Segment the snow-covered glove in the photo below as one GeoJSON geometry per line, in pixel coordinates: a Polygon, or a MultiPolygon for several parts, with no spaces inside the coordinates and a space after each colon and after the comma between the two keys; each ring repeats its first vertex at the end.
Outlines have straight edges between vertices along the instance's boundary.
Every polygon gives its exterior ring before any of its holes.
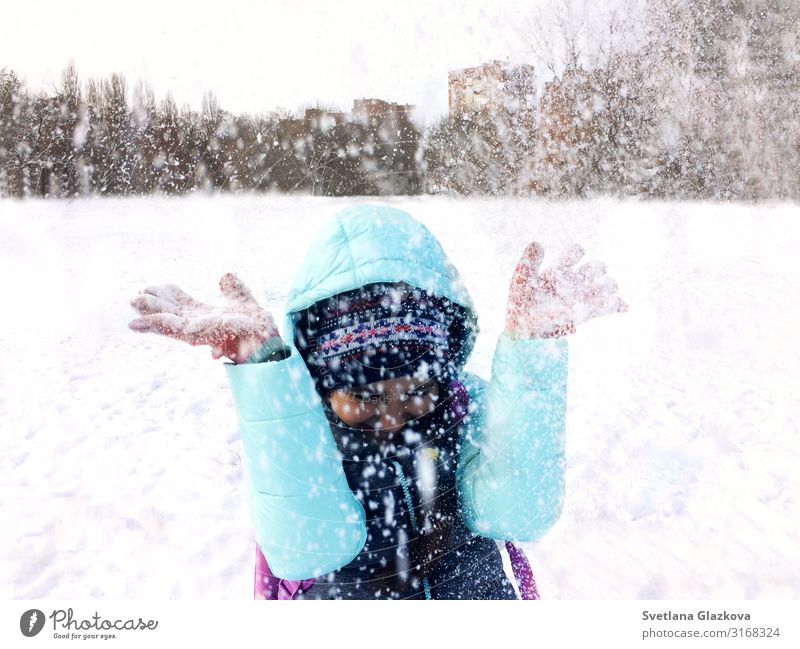
{"type": "Polygon", "coordinates": [[[605,265],[598,261],[589,262],[576,269],[575,265],[585,253],[579,245],[572,245],[555,265],[539,272],[544,253],[542,246],[535,241],[528,245],[517,266],[511,281],[506,314],[506,331],[517,337],[540,338],[560,337],[575,332],[577,324],[595,317],[628,311],[628,305],[615,295],[617,291],[617,283],[607,276],[605,265]]]}
{"type": "Polygon", "coordinates": [[[131,306],[143,316],[130,322],[128,327],[134,331],[158,333],[194,345],[209,345],[214,359],[225,356],[236,363],[247,362],[270,339],[280,340],[278,330],[270,313],[261,307],[241,280],[229,272],[220,279],[220,289],[227,302],[226,306],[214,306],[199,302],[174,285],[164,285],[147,288],[131,301],[131,306]]]}

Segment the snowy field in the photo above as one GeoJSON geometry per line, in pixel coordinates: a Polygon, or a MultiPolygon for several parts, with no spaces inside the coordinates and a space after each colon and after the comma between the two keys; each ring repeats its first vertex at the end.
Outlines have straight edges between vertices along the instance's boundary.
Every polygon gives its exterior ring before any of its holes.
{"type": "MultiPolygon", "coordinates": [[[[584,324],[570,340],[567,500],[562,518],[543,540],[527,547],[543,598],[784,598],[800,596],[800,348],[800,207],[794,204],[743,205],[598,201],[575,203],[423,198],[385,200],[412,213],[432,230],[462,274],[478,308],[482,332],[468,368],[488,377],[495,341],[502,328],[509,279],[526,242],[539,240],[551,254],[575,240],[607,264],[631,312],[584,324]]],[[[0,598],[154,598],[251,599],[254,540],[242,492],[242,451],[223,367],[204,350],[128,331],[129,299],[147,285],[174,281],[195,297],[216,299],[219,276],[236,271],[283,323],[282,306],[291,277],[320,222],[353,200],[247,196],[112,200],[0,202],[0,293],[4,304],[0,337],[0,598]]]]}

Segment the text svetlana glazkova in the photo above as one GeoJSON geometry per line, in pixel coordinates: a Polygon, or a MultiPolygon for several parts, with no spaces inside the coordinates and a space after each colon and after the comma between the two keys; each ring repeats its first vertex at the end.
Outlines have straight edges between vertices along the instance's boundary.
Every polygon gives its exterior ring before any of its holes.
{"type": "Polygon", "coordinates": [[[738,613],[726,611],[714,611],[702,610],[694,612],[674,612],[670,611],[655,613],[645,610],[642,612],[642,620],[647,621],[684,621],[688,620],[719,621],[748,621],[752,618],[749,613],[738,613]]]}

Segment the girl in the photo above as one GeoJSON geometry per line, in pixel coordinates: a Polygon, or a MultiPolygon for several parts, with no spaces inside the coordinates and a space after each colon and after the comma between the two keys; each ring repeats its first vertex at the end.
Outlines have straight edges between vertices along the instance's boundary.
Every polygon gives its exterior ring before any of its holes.
{"type": "MultiPolygon", "coordinates": [[[[300,599],[514,599],[516,592],[505,576],[496,540],[535,541],[557,521],[563,501],[567,344],[563,337],[588,318],[627,310],[602,264],[595,262],[574,268],[583,252],[575,245],[552,267],[540,273],[542,247],[530,243],[516,268],[509,293],[505,329],[498,341],[489,382],[463,370],[479,330],[474,305],[457,272],[430,231],[406,213],[390,207],[360,206],[343,210],[324,225],[299,269],[287,299],[284,342],[270,314],[260,307],[240,279],[228,273],[219,284],[228,304],[224,308],[201,304],[173,285],[148,288],[131,302],[142,316],[129,324],[134,331],[159,333],[196,345],[210,345],[214,358],[225,356],[234,362],[226,366],[238,414],[246,458],[249,504],[257,538],[256,597],[300,599]]],[[[508,545],[516,574],[522,574],[521,595],[535,597],[531,576],[515,546],[508,545]]]]}

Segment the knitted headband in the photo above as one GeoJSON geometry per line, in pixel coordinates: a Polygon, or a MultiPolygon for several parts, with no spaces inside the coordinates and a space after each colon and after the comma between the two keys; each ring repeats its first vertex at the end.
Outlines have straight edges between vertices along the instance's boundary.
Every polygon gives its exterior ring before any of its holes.
{"type": "Polygon", "coordinates": [[[445,378],[453,374],[464,337],[465,308],[444,298],[431,295],[421,289],[399,282],[368,284],[354,290],[332,296],[294,314],[295,322],[295,345],[306,363],[321,395],[333,389],[361,386],[373,382],[408,376],[445,378]]]}

